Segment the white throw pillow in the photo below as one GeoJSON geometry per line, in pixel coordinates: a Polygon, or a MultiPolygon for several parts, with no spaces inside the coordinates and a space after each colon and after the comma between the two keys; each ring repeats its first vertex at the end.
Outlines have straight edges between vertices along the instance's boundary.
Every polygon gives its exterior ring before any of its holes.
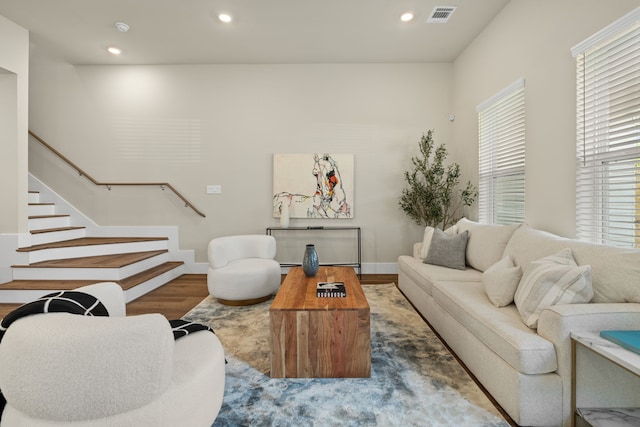
{"type": "Polygon", "coordinates": [[[522,276],[522,272],[520,266],[515,266],[511,257],[507,255],[499,261],[487,269],[482,276],[482,282],[484,290],[492,304],[498,307],[503,307],[511,304],[514,300],[514,296],[519,283],[522,276]]]}
{"type": "Polygon", "coordinates": [[[444,230],[444,233],[448,235],[449,236],[453,236],[459,233],[459,229],[457,225],[455,224],[451,226],[444,230]]]}
{"type": "Polygon", "coordinates": [[[467,264],[479,271],[485,271],[503,257],[506,245],[515,231],[521,224],[502,225],[492,224],[485,224],[472,221],[462,217],[457,223],[458,232],[469,231],[469,240],[466,251],[466,256],[467,264]]]}
{"type": "Polygon", "coordinates": [[[539,314],[543,309],[557,304],[586,303],[590,302],[594,296],[591,277],[591,269],[590,265],[577,266],[569,247],[557,253],[532,262],[525,271],[516,292],[514,300],[521,317],[525,324],[531,328],[537,328],[539,314]]]}
{"type": "Polygon", "coordinates": [[[433,236],[434,228],[429,226],[428,225],[425,229],[423,237],[422,245],[420,250],[420,254],[419,254],[421,259],[425,259],[426,258],[430,248],[431,242],[433,236]]]}

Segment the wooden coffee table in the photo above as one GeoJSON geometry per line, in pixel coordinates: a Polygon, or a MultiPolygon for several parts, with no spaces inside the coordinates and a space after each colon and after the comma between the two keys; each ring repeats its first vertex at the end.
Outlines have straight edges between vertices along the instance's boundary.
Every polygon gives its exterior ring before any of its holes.
{"type": "Polygon", "coordinates": [[[339,267],[321,266],[315,277],[306,277],[301,267],[291,268],[275,298],[270,308],[271,366],[271,378],[297,378],[310,377],[333,378],[369,377],[371,368],[370,329],[370,308],[353,267],[339,267]],[[340,281],[345,283],[347,296],[342,298],[316,298],[316,285],[318,281],[340,281]]]}

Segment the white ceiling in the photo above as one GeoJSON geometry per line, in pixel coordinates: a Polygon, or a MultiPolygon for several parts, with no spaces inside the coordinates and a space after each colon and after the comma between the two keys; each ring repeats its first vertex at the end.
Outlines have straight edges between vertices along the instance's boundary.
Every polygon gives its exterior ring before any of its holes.
{"type": "Polygon", "coordinates": [[[452,62],[510,0],[186,0],[0,0],[0,14],[29,30],[32,49],[50,50],[72,64],[165,64],[226,63],[337,63],[452,62]],[[435,6],[458,6],[447,24],[427,24],[426,20],[435,6]],[[222,24],[216,17],[221,12],[230,13],[234,19],[231,24],[222,24]],[[416,14],[412,22],[402,23],[398,17],[409,9],[416,14]],[[119,46],[124,53],[116,58],[106,52],[106,46],[119,46]],[[127,33],[118,32],[114,24],[118,21],[126,22],[131,28],[127,33]]]}

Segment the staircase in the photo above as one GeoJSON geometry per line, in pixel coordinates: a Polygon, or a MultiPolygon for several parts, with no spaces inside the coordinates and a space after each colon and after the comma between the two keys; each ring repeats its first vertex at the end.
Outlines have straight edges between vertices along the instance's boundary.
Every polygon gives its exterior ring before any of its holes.
{"type": "Polygon", "coordinates": [[[184,270],[184,261],[170,261],[168,237],[113,237],[87,236],[87,227],[74,225],[70,214],[57,212],[55,203],[40,202],[40,192],[29,191],[28,226],[32,245],[16,249],[25,261],[20,264],[12,265],[13,281],[0,285],[0,303],[23,303],[31,301],[45,294],[58,290],[67,290],[89,284],[105,281],[117,282],[124,290],[127,303],[163,285],[181,275],[184,270]]]}

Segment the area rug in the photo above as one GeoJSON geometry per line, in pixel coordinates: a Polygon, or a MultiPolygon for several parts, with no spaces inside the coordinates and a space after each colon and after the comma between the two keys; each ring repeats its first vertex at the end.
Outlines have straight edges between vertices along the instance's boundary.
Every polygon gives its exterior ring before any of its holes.
{"type": "Polygon", "coordinates": [[[358,379],[270,379],[269,307],[272,301],[245,307],[224,306],[209,296],[186,315],[185,319],[210,325],[222,342],[227,360],[225,391],[222,407],[213,426],[413,426],[509,426],[493,405],[415,311],[394,284],[363,286],[371,311],[371,377],[358,379]]]}

